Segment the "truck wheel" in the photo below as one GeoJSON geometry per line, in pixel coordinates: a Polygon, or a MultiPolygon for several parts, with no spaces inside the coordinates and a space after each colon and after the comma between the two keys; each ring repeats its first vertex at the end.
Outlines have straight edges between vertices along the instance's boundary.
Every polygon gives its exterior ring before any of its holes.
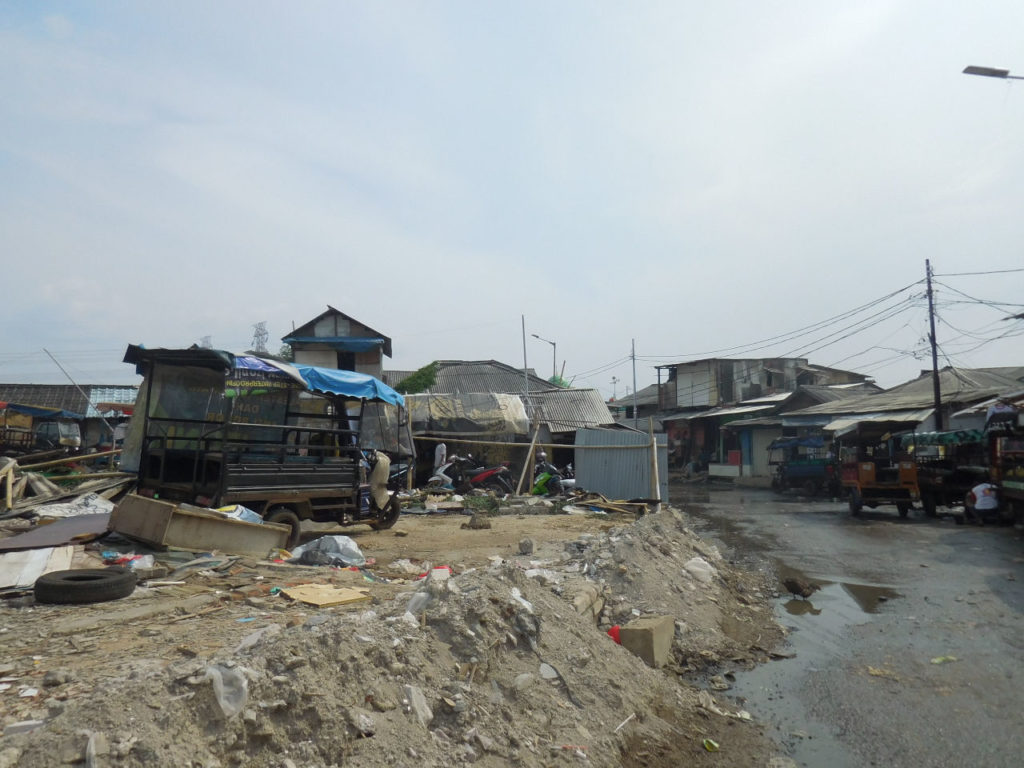
{"type": "Polygon", "coordinates": [[[63,604],[80,604],[102,602],[126,597],[134,591],[136,584],[136,575],[130,570],[118,567],[98,569],[85,569],[56,571],[39,576],[34,585],[35,600],[40,603],[63,604]]]}
{"type": "Polygon", "coordinates": [[[908,502],[898,502],[896,506],[900,518],[907,518],[912,505],[908,502]]]}
{"type": "Polygon", "coordinates": [[[287,507],[281,506],[277,506],[270,509],[264,516],[264,521],[270,523],[275,523],[287,525],[291,528],[287,541],[286,546],[288,550],[295,548],[299,543],[301,532],[301,528],[300,521],[296,513],[287,507]]]}
{"type": "Polygon", "coordinates": [[[379,514],[377,520],[369,523],[370,527],[375,530],[383,530],[390,529],[399,520],[401,509],[401,503],[397,496],[392,495],[384,509],[379,514]]]}
{"type": "Polygon", "coordinates": [[[863,505],[861,496],[859,490],[856,488],[851,488],[848,501],[850,513],[854,516],[859,516],[863,505]]]}
{"type": "Polygon", "coordinates": [[[926,494],[921,496],[921,504],[926,516],[930,518],[933,518],[937,516],[937,502],[935,496],[931,494],[926,494]]]}

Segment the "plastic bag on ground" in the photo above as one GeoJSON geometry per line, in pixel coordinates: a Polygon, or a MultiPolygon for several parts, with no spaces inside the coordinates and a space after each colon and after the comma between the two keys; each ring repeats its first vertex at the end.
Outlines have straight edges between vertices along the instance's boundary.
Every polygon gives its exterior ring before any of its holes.
{"type": "Polygon", "coordinates": [[[358,546],[350,537],[339,535],[321,537],[310,542],[296,547],[292,552],[293,557],[286,562],[294,564],[315,565],[355,566],[359,567],[365,565],[366,560],[358,546]]]}
{"type": "Polygon", "coordinates": [[[217,664],[207,667],[205,677],[212,681],[216,699],[225,717],[229,719],[239,714],[244,707],[247,700],[248,681],[241,667],[228,668],[217,664]]]}

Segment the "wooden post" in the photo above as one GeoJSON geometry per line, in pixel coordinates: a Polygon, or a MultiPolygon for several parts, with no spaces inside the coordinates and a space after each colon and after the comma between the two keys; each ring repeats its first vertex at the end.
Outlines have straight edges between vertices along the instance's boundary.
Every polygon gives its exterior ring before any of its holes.
{"type": "Polygon", "coordinates": [[[650,456],[651,470],[651,498],[657,500],[653,511],[656,512],[660,511],[660,483],[658,461],[658,448],[653,429],[653,417],[649,417],[650,456]]]}
{"type": "Polygon", "coordinates": [[[525,478],[533,463],[533,458],[535,447],[539,434],[540,424],[535,429],[533,437],[531,441],[522,472],[516,487],[516,495],[520,495],[525,478]]]}

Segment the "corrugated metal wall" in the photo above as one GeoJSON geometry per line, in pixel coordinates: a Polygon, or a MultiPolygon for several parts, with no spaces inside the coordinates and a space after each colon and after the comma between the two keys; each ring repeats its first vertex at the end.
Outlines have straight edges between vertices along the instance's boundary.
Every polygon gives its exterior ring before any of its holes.
{"type": "MultiPolygon", "coordinates": [[[[611,499],[650,498],[650,451],[628,446],[649,446],[649,434],[623,430],[581,429],[576,432],[575,467],[577,486],[585,490],[597,492],[611,499]],[[585,446],[623,446],[620,448],[592,448],[588,450],[585,446]]],[[[667,434],[654,434],[658,447],[658,470],[662,501],[668,503],[668,457],[667,434]]]]}

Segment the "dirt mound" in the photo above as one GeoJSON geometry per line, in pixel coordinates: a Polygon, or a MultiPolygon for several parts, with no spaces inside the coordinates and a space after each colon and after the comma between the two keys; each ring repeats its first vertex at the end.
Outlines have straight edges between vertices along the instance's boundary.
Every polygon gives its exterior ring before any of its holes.
{"type": "MultiPolygon", "coordinates": [[[[90,759],[94,765],[155,766],[430,766],[472,761],[483,765],[678,765],[680,757],[696,764],[728,756],[730,766],[765,765],[772,748],[736,704],[717,702],[679,676],[718,671],[718,662],[753,663],[780,636],[756,579],[738,573],[686,528],[685,515],[672,510],[561,543],[544,541],[542,517],[531,540],[520,542],[521,555],[492,557],[490,564],[455,573],[434,568],[428,577],[376,605],[322,611],[293,626],[271,619],[252,623],[242,640],[213,654],[161,663],[151,658],[110,659],[105,677],[97,677],[88,695],[68,700],[34,732],[8,736],[0,743],[0,765],[50,765],[90,759]],[[606,628],[649,614],[672,616],[676,629],[668,671],[653,669],[609,637],[606,628]]],[[[490,530],[464,532],[464,536],[489,536],[490,530]]]]}

